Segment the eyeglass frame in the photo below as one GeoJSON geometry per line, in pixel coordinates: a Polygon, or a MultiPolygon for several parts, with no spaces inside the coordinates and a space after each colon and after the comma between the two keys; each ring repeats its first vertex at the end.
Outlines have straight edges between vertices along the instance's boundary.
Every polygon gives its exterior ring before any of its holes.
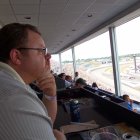
{"type": "Polygon", "coordinates": [[[42,54],[46,55],[47,53],[47,48],[30,48],[23,47],[19,48],[15,48],[18,50],[37,50],[41,52],[42,54]]]}

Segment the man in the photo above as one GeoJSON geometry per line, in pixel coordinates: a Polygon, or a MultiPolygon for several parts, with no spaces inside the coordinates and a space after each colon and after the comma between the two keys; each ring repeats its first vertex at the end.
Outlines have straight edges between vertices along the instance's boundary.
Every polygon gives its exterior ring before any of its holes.
{"type": "Polygon", "coordinates": [[[85,88],[83,87],[87,85],[86,80],[85,80],[82,78],[78,78],[75,83],[75,88],[85,88]]]}
{"type": "Polygon", "coordinates": [[[74,82],[75,81],[76,83],[76,81],[79,77],[79,73],[77,72],[75,72],[74,82]]]}
{"type": "Polygon", "coordinates": [[[56,91],[55,81],[53,76],[50,72],[50,56],[47,52],[45,45],[40,33],[38,31],[34,26],[26,24],[13,23],[5,26],[0,30],[0,89],[0,140],[26,140],[24,139],[33,140],[65,140],[65,136],[57,130],[53,130],[53,123],[55,120],[57,110],[56,91]],[[44,95],[43,96],[43,103],[38,99],[35,92],[27,85],[36,80],[40,89],[43,90],[44,95]]]}
{"type": "Polygon", "coordinates": [[[138,111],[135,109],[133,109],[133,101],[134,100],[130,99],[129,95],[125,94],[122,96],[123,100],[125,100],[127,103],[127,107],[128,109],[133,111],[136,112],[138,111]]]}

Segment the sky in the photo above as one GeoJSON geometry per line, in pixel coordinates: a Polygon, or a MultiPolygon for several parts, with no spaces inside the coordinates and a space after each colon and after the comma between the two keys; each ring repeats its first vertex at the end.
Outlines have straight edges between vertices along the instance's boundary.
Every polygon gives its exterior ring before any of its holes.
{"type": "MultiPolygon", "coordinates": [[[[116,28],[117,43],[118,49],[118,53],[120,56],[123,55],[135,53],[140,53],[140,17],[137,18],[120,26],[116,28]]],[[[103,34],[98,36],[97,37],[83,43],[75,47],[75,51],[76,59],[82,59],[95,58],[106,57],[111,56],[110,44],[109,37],[109,32],[107,32],[103,34]]],[[[71,50],[65,51],[67,52],[62,53],[61,57],[62,61],[71,60],[72,60],[72,55],[71,50]]],[[[51,58],[58,60],[59,57],[58,56],[54,56],[51,58]]]]}

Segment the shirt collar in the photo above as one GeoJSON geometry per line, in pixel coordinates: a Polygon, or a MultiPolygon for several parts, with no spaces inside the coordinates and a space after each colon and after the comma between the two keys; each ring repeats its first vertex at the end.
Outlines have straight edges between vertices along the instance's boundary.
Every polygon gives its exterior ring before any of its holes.
{"type": "Polygon", "coordinates": [[[15,79],[21,82],[26,85],[22,78],[20,76],[12,67],[5,63],[1,62],[0,63],[0,71],[4,70],[5,72],[6,70],[6,74],[7,73],[15,79]]]}

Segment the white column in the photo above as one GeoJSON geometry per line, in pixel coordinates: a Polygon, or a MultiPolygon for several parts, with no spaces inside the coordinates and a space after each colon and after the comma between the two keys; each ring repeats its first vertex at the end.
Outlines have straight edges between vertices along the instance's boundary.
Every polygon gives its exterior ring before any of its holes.
{"type": "Polygon", "coordinates": [[[115,28],[113,27],[109,27],[110,42],[111,50],[112,59],[113,71],[114,79],[115,93],[118,97],[119,96],[121,95],[121,87],[120,82],[121,84],[120,79],[120,71],[118,62],[119,62],[118,52],[117,48],[116,39],[115,28]]]}

